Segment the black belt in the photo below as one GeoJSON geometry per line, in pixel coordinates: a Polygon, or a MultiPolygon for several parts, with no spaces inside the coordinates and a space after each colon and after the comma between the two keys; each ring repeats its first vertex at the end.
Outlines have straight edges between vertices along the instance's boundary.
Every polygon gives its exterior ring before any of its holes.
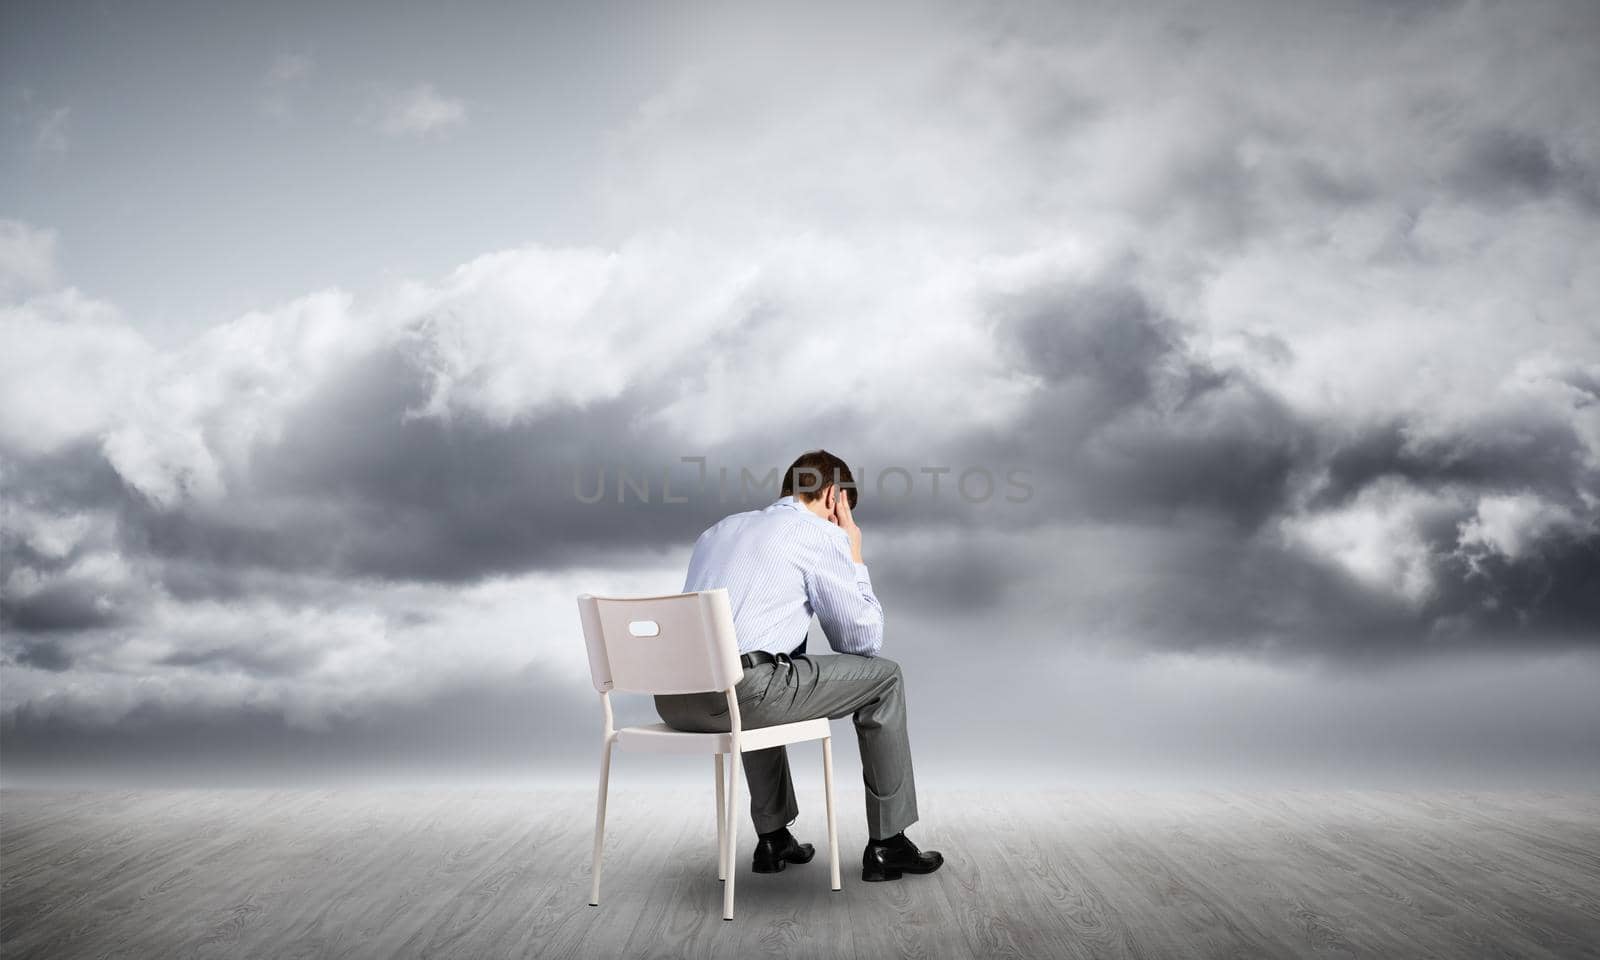
{"type": "Polygon", "coordinates": [[[740,662],[746,669],[761,664],[788,661],[797,656],[803,656],[804,643],[802,646],[790,653],[773,654],[765,651],[757,651],[741,655],[740,662]]]}

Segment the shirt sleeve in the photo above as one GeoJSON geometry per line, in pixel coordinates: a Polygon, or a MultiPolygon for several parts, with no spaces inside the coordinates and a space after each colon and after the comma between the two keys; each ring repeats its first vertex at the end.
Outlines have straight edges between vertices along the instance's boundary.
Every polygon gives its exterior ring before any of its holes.
{"type": "Polygon", "coordinates": [[[884,620],[881,606],[873,591],[867,565],[854,562],[847,537],[826,536],[814,565],[807,570],[806,585],[809,601],[833,649],[838,652],[871,657],[877,656],[882,646],[884,620]]]}

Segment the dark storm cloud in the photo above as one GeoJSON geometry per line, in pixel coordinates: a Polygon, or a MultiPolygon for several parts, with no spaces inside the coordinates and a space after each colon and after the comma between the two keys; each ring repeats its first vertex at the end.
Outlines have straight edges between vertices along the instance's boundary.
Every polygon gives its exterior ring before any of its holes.
{"type": "Polygon", "coordinates": [[[67,581],[55,583],[36,592],[24,599],[8,602],[0,613],[0,622],[6,629],[27,632],[75,631],[113,625],[123,621],[93,586],[84,586],[67,581]]]}
{"type": "Polygon", "coordinates": [[[1347,209],[1382,197],[1382,186],[1369,176],[1337,170],[1313,157],[1300,157],[1293,165],[1293,177],[1304,193],[1324,203],[1332,209],[1347,209]]]}
{"type": "MultiPolygon", "coordinates": [[[[503,424],[469,411],[439,417],[406,415],[426,402],[433,382],[412,349],[404,343],[378,349],[330,377],[287,414],[282,432],[250,451],[249,472],[231,478],[228,496],[217,502],[191,501],[170,508],[123,489],[120,499],[120,538],[129,555],[155,558],[163,584],[181,599],[238,598],[261,586],[247,575],[253,570],[314,571],[337,577],[374,577],[398,581],[467,582],[488,576],[637,561],[640,555],[681,549],[724,513],[761,506],[777,495],[777,474],[807,445],[819,423],[852,421],[849,402],[819,397],[814,414],[747,425],[743,432],[717,444],[698,443],[644,418],[705,374],[701,357],[640,378],[615,398],[580,404],[556,404],[503,424]]],[[[758,304],[717,349],[739,359],[742,335],[781,321],[780,314],[758,304]]]]}
{"type": "Polygon", "coordinates": [[[63,551],[42,551],[9,522],[0,528],[0,636],[33,635],[33,639],[16,647],[15,662],[61,671],[71,665],[70,640],[46,635],[76,633],[137,622],[146,600],[124,585],[106,585],[72,568],[92,550],[110,546],[112,517],[125,491],[116,473],[93,445],[77,444],[56,453],[38,457],[0,456],[7,512],[36,511],[45,516],[86,523],[90,531],[82,540],[63,551]],[[41,585],[23,595],[13,588],[15,576],[40,577],[41,585]]]}
{"type": "Polygon", "coordinates": [[[1175,346],[1176,333],[1170,320],[1159,315],[1139,291],[1128,282],[1111,280],[1067,287],[1057,292],[1034,290],[1017,302],[998,306],[1006,336],[1003,341],[1014,348],[1014,361],[1019,367],[1037,372],[1053,383],[1078,378],[1094,382],[1093,395],[1114,409],[1147,399],[1151,388],[1151,367],[1175,346]]]}
{"type": "Polygon", "coordinates": [[[950,614],[978,618],[1001,611],[1010,591],[1030,582],[1030,565],[1036,561],[1017,541],[988,536],[978,529],[945,531],[939,536],[875,536],[870,559],[875,592],[889,604],[889,611],[914,610],[921,614],[950,614]]]}
{"type": "Polygon", "coordinates": [[[1285,547],[1264,538],[1243,538],[1225,530],[1201,526],[1154,539],[1135,552],[1117,555],[1117,563],[1140,563],[1143,573],[1139,590],[1075,594],[1085,621],[1117,631],[1152,649],[1248,653],[1267,657],[1308,658],[1339,662],[1401,658],[1415,654],[1420,625],[1400,600],[1359,581],[1340,566],[1307,551],[1285,547]]]}
{"type": "MultiPolygon", "coordinates": [[[[70,636],[44,647],[36,635],[90,633],[112,626],[139,624],[162,595],[184,604],[271,599],[290,608],[335,609],[364,580],[469,584],[490,577],[590,565],[637,564],[642,556],[682,549],[723,513],[759,505],[776,495],[776,484],[761,485],[798,451],[771,439],[752,444],[692,445],[639,423],[640,412],[658,405],[685,370],[641,382],[616,399],[555,407],[505,425],[468,412],[443,417],[407,416],[426,400],[432,382],[403,343],[378,349],[329,377],[285,416],[283,430],[251,451],[247,470],[229,475],[225,496],[161,504],[121,481],[99,450],[85,444],[60,455],[16,459],[11,475],[17,499],[52,515],[100,517],[105,535],[59,556],[44,555],[8,528],[3,563],[7,577],[45,577],[48,586],[4,597],[3,620],[13,663],[57,668],[79,640],[70,636]],[[112,550],[136,572],[134,581],[113,586],[77,580],[68,568],[92,545],[112,550]],[[703,456],[711,475],[702,481],[700,465],[681,458],[703,456]],[[730,471],[725,486],[715,474],[730,471]]],[[[316,665],[302,650],[249,640],[171,652],[158,665],[268,677],[300,674],[316,665]]]]}
{"type": "Polygon", "coordinates": [[[57,452],[28,455],[14,453],[0,457],[0,475],[6,483],[8,501],[65,513],[117,505],[126,491],[122,479],[106,460],[97,442],[87,441],[70,444],[57,452]]]}
{"type": "Polygon", "coordinates": [[[235,645],[178,651],[161,658],[158,663],[164,666],[188,667],[210,672],[240,672],[259,677],[276,677],[300,675],[315,667],[322,658],[321,652],[290,649],[253,644],[247,640],[235,645]]]}
{"type": "Polygon", "coordinates": [[[1435,559],[1439,590],[1429,601],[1425,617],[1440,629],[1463,629],[1507,647],[1540,643],[1600,646],[1600,525],[1592,524],[1586,529],[1555,528],[1534,536],[1531,543],[1515,556],[1459,543],[1459,524],[1446,514],[1423,528],[1435,559]]]}
{"type": "MultiPolygon", "coordinates": [[[[993,301],[996,328],[1019,371],[1041,376],[1045,384],[1009,435],[970,437],[965,459],[976,462],[1010,461],[1028,467],[1044,495],[1013,510],[989,514],[1010,541],[986,540],[977,508],[949,499],[945,521],[967,524],[978,550],[893,549],[884,580],[894,594],[944,609],[952,593],[991,610],[1001,595],[1050,594],[1052,579],[1078,576],[1029,544],[1070,542],[1077,524],[1110,522],[1173,532],[1152,555],[1107,556],[1108,568],[1141,570],[1138,593],[1070,593],[1073,621],[1112,629],[1151,648],[1241,650],[1262,654],[1362,660],[1486,646],[1588,646],[1599,642],[1600,525],[1591,506],[1600,484],[1570,416],[1537,404],[1506,405],[1443,432],[1405,416],[1354,430],[1334,419],[1319,420],[1297,412],[1245,369],[1219,369],[1192,358],[1182,326],[1158,313],[1127,277],[1116,274],[1052,285],[993,301]],[[1285,544],[1275,535],[1279,521],[1314,519],[1391,480],[1409,489],[1457,495],[1416,517],[1433,591],[1422,603],[1406,602],[1302,544],[1285,544]],[[1478,496],[1529,495],[1568,509],[1588,525],[1536,538],[1519,557],[1477,562],[1461,540],[1478,496]],[[1011,561],[984,564],[985,552],[1011,561]],[[1014,539],[1032,524],[1036,538],[1014,539]]],[[[941,522],[922,507],[905,507],[902,524],[941,522]]],[[[1561,376],[1581,386],[1589,375],[1576,367],[1561,376]]]]}
{"type": "Polygon", "coordinates": [[[1402,418],[1365,428],[1336,446],[1328,455],[1325,478],[1309,504],[1313,509],[1340,505],[1377,480],[1393,476],[1419,488],[1434,489],[1458,485],[1485,492],[1531,492],[1553,502],[1583,509],[1583,493],[1600,489],[1600,473],[1588,466],[1588,448],[1572,422],[1548,409],[1532,406],[1496,409],[1446,433],[1428,433],[1402,418]]]}
{"type": "MultiPolygon", "coordinates": [[[[869,496],[863,520],[881,532],[875,566],[884,594],[912,607],[978,613],[997,608],[1020,582],[1049,591],[1050,549],[1029,550],[1029,544],[1071,538],[1075,522],[1188,525],[1198,517],[1223,521],[1173,539],[1161,556],[1136,561],[1148,582],[1136,605],[1119,595],[1077,597],[1078,616],[1162,649],[1237,649],[1269,654],[1378,658],[1450,647],[1591,644],[1596,537],[1567,533],[1536,539],[1523,557],[1467,564],[1459,540],[1471,506],[1446,506],[1421,519],[1436,593],[1424,605],[1409,605],[1302,546],[1285,546],[1269,536],[1276,520],[1341,508],[1381,481],[1396,478],[1419,490],[1460,490],[1468,494],[1531,493],[1583,512],[1582,492],[1597,489],[1572,423],[1541,407],[1506,408],[1441,434],[1401,418],[1355,431],[1298,414],[1245,369],[1218,369],[1191,356],[1183,326],[1160,312],[1123,271],[1049,284],[991,301],[989,313],[1018,373],[1039,377],[1044,385],[1010,431],[874,450],[866,470],[902,463],[916,473],[919,495],[902,499],[869,496]],[[972,505],[953,495],[948,473],[942,500],[930,497],[922,464],[1012,466],[1027,469],[1037,495],[1023,505],[972,505]],[[987,528],[1013,536],[1032,527],[1035,540],[994,541],[987,528]],[[930,548],[919,533],[945,537],[930,548]]],[[[719,514],[744,507],[690,491],[691,504],[581,505],[572,497],[570,466],[586,461],[615,467],[618,437],[643,450],[649,441],[629,433],[635,410],[647,406],[648,384],[615,404],[558,413],[506,429],[471,420],[402,422],[393,412],[415,403],[423,387],[391,356],[307,408],[342,411],[342,419],[307,412],[266,463],[261,488],[305,498],[337,491],[371,510],[367,520],[327,526],[329,540],[350,545],[337,568],[387,576],[469,577],[636,551],[680,548],[719,514]]],[[[710,452],[711,463],[762,463],[773,443],[738,439],[710,452]]],[[[634,461],[641,477],[676,461],[677,451],[664,442],[634,461]]],[[[1580,369],[1563,374],[1577,386],[1589,375],[1580,369]]],[[[673,482],[693,478],[693,467],[682,467],[673,482]]]]}
{"type": "Polygon", "coordinates": [[[1029,508],[1059,518],[1158,520],[1190,507],[1227,516],[1249,532],[1283,507],[1297,470],[1305,470],[1317,457],[1316,431],[1243,369],[1220,370],[1189,356],[1182,326],[1156,309],[1132,280],[1116,273],[1044,286],[994,300],[989,307],[999,341],[1006,346],[1019,370],[1043,375],[1045,382],[1007,438],[976,438],[982,446],[971,457],[987,462],[1024,458],[1048,490],[1029,508]]]}
{"type": "Polygon", "coordinates": [[[168,510],[143,501],[129,501],[125,531],[130,551],[213,565],[211,570],[185,570],[175,587],[190,596],[226,590],[228,568],[312,569],[339,575],[460,582],[489,575],[602,562],[614,551],[667,548],[693,538],[709,515],[701,491],[699,507],[664,503],[663,470],[670,470],[674,497],[692,492],[697,469],[678,460],[688,448],[637,428],[633,421],[644,402],[632,391],[618,400],[551,410],[515,424],[501,426],[469,414],[453,418],[405,417],[427,397],[427,378],[401,350],[382,350],[333,379],[290,415],[282,438],[253,451],[254,470],[238,494],[221,504],[168,510]],[[601,502],[585,503],[580,497],[604,491],[601,502]]]}
{"type": "Polygon", "coordinates": [[[1593,210],[1600,211],[1600,174],[1570,156],[1539,133],[1509,129],[1496,129],[1478,133],[1463,148],[1459,164],[1451,179],[1454,186],[1466,196],[1489,201],[1501,202],[1557,196],[1583,204],[1593,210]]]}
{"type": "MultiPolygon", "coordinates": [[[[902,463],[916,473],[919,495],[902,500],[869,495],[862,520],[881,534],[874,567],[886,595],[912,607],[980,615],[1010,601],[1021,583],[1047,597],[1060,571],[1049,545],[1073,537],[1076,523],[1118,523],[1181,530],[1154,555],[1111,559],[1144,571],[1136,604],[1121,592],[1076,596],[1073,617],[1157,649],[1240,649],[1259,653],[1367,658],[1427,651],[1446,627],[1458,645],[1590,643],[1595,539],[1551,536],[1534,541],[1525,556],[1467,564],[1457,546],[1469,507],[1442,509],[1426,529],[1437,595],[1414,609],[1303,547],[1284,546],[1269,537],[1277,519],[1342,507],[1386,477],[1423,489],[1534,493],[1581,510],[1580,491],[1596,488],[1572,425],[1536,408],[1503,410],[1452,433],[1416,436],[1403,418],[1355,434],[1297,413],[1247,371],[1194,360],[1184,326],[1158,309],[1129,270],[1119,268],[1085,278],[1065,278],[987,301],[994,333],[1017,374],[1037,378],[1040,386],[1010,428],[869,451],[868,468],[902,463]],[[950,491],[931,497],[922,465],[1026,469],[1035,495],[1022,504],[969,504],[950,491]]],[[[115,507],[120,548],[179,601],[244,600],[268,592],[293,605],[330,603],[336,592],[312,579],[262,577],[263,572],[452,583],[536,570],[637,561],[641,555],[680,550],[719,515],[763,502],[717,502],[714,489],[696,489],[689,454],[763,474],[790,456],[773,438],[743,435],[706,449],[639,426],[639,413],[658,404],[684,371],[640,381],[614,400],[554,408],[506,425],[475,416],[407,417],[428,395],[428,378],[403,348],[378,350],[324,383],[288,415],[283,432],[251,452],[251,466],[222,501],[165,508],[110,481],[105,466],[80,450],[57,467],[30,461],[24,474],[58,502],[115,507]],[[618,504],[620,469],[648,485],[649,503],[630,490],[618,504]],[[659,477],[665,467],[688,504],[666,503],[659,477]],[[573,483],[588,491],[604,472],[604,502],[583,504],[573,483]]],[[[139,601],[125,592],[116,606],[66,581],[5,606],[7,629],[26,637],[138,619],[139,601]]],[[[298,675],[317,663],[301,650],[240,643],[168,653],[161,665],[271,677],[298,675]]],[[[57,669],[71,662],[71,644],[43,645],[14,646],[13,662],[57,669]]],[[[61,563],[23,550],[9,552],[6,564],[49,572],[61,563]]]]}
{"type": "Polygon", "coordinates": [[[20,665],[53,672],[64,672],[73,666],[73,659],[60,643],[41,639],[27,639],[20,644],[15,656],[15,662],[20,665]]]}

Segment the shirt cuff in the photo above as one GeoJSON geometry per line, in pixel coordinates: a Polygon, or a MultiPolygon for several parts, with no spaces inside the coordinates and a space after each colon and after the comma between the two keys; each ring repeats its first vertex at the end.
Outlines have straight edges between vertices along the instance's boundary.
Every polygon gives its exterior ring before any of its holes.
{"type": "Polygon", "coordinates": [[[871,582],[867,565],[863,563],[855,562],[853,564],[855,571],[856,578],[858,583],[863,583],[871,587],[871,582]]]}

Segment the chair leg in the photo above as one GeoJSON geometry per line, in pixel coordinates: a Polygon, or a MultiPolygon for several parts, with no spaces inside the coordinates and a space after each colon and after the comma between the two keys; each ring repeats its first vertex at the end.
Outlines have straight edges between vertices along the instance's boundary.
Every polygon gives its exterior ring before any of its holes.
{"type": "Polygon", "coordinates": [[[836,891],[841,890],[838,842],[837,835],[831,742],[831,736],[822,738],[828,840],[829,848],[831,890],[836,891]]]}
{"type": "Polygon", "coordinates": [[[716,825],[718,848],[718,879],[725,882],[727,874],[726,834],[726,813],[725,784],[723,774],[723,753],[715,753],[714,758],[716,809],[716,825]]]}
{"type": "Polygon", "coordinates": [[[608,738],[604,743],[602,756],[597,801],[592,870],[592,885],[590,905],[598,906],[601,874],[605,819],[608,794],[609,771],[611,765],[612,741],[608,738]]]}
{"type": "Polygon", "coordinates": [[[742,756],[731,752],[728,756],[729,786],[726,801],[726,875],[724,891],[723,920],[731,921],[733,917],[736,872],[735,863],[738,829],[736,815],[739,808],[739,782],[742,756]]]}

